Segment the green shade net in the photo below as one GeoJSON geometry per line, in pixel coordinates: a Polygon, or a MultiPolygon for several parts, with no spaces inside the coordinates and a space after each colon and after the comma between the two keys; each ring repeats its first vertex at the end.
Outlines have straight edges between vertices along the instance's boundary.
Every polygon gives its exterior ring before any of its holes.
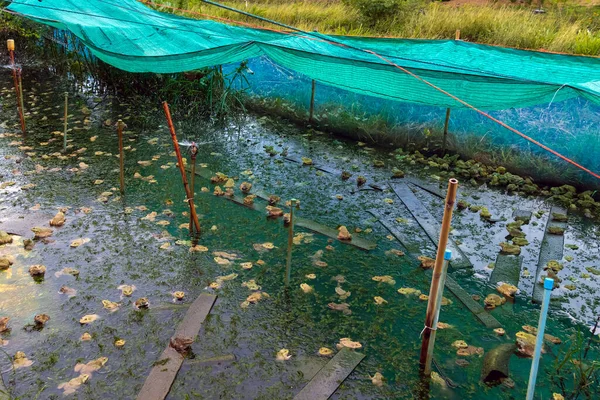
{"type": "Polygon", "coordinates": [[[158,12],[134,0],[19,0],[11,3],[8,10],[44,24],[70,31],[82,40],[99,59],[120,69],[132,72],[172,73],[237,62],[259,56],[267,56],[275,62],[320,82],[357,93],[406,102],[444,107],[461,108],[465,106],[373,55],[360,50],[371,50],[476,107],[491,110],[551,103],[580,96],[600,105],[600,59],[552,54],[480,45],[461,41],[384,39],[334,36],[317,34],[285,33],[232,26],[208,20],[195,20],[158,12]]]}

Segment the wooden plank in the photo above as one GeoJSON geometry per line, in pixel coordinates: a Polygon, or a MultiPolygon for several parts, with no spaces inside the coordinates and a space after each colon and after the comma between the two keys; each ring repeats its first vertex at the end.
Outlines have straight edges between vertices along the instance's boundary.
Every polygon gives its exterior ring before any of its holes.
{"type": "Polygon", "coordinates": [[[294,398],[294,400],[326,400],[330,398],[341,384],[350,374],[362,360],[366,356],[347,348],[342,348],[316,375],[294,398]]]}
{"type": "Polygon", "coordinates": [[[404,180],[442,199],[445,199],[446,196],[442,189],[438,185],[430,184],[425,182],[420,179],[412,177],[405,177],[404,180]]]}
{"type": "MultiPolygon", "coordinates": [[[[413,255],[421,255],[424,251],[424,244],[426,247],[426,244],[415,241],[415,236],[404,233],[400,230],[387,218],[378,211],[373,209],[367,210],[367,212],[374,216],[390,233],[393,236],[402,244],[407,251],[413,255]]],[[[434,254],[435,252],[435,247],[431,247],[434,254]]]]}
{"type": "Polygon", "coordinates": [[[495,265],[489,280],[490,284],[496,284],[499,282],[507,283],[518,287],[523,259],[523,257],[519,256],[502,254],[498,254],[495,263],[495,265]]]}
{"type": "Polygon", "coordinates": [[[564,235],[557,235],[549,233],[550,227],[558,227],[566,230],[567,226],[567,222],[552,221],[552,215],[556,213],[559,214],[567,214],[567,210],[565,208],[557,206],[553,206],[549,214],[543,239],[541,245],[532,297],[533,303],[541,303],[542,301],[544,289],[543,288],[543,284],[539,283],[541,276],[544,272],[543,268],[551,260],[561,261],[563,256],[564,246],[564,235]]]}
{"type": "Polygon", "coordinates": [[[474,301],[470,295],[451,277],[447,276],[446,278],[445,287],[449,289],[475,316],[480,321],[488,328],[496,328],[501,327],[501,324],[478,303],[474,301]]]}
{"type": "MultiPolygon", "coordinates": [[[[151,371],[137,397],[138,400],[162,400],[166,398],[180,368],[185,358],[168,344],[151,371]]],[[[202,293],[188,309],[183,320],[179,325],[175,333],[174,337],[195,339],[199,332],[202,324],[209,313],[216,300],[216,296],[208,293],[202,293]]]]}
{"type": "MultiPolygon", "coordinates": [[[[394,192],[406,206],[432,242],[437,246],[441,225],[423,205],[408,186],[403,183],[389,183],[394,192]]],[[[469,260],[455,242],[450,238],[448,242],[447,249],[452,251],[452,258],[449,264],[455,269],[473,268],[473,266],[469,260]]]]}
{"type": "MultiPolygon", "coordinates": [[[[338,232],[337,230],[304,218],[296,216],[294,225],[304,228],[337,240],[338,232]]],[[[357,247],[363,250],[374,250],[378,244],[354,235],[351,241],[339,241],[339,242],[357,247]]],[[[244,204],[243,199],[244,197],[237,194],[231,197],[229,196],[220,196],[223,198],[253,210],[265,213],[265,208],[255,204],[249,206],[244,204]]],[[[268,201],[268,196],[263,190],[253,187],[251,193],[256,195],[260,200],[268,201]]],[[[209,171],[201,167],[195,174],[209,180],[212,175],[209,171]]]]}

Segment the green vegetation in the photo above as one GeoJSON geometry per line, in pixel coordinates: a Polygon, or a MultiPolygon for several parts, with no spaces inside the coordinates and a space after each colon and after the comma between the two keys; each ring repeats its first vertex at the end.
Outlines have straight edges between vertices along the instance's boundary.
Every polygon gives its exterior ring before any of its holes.
{"type": "MultiPolygon", "coordinates": [[[[521,48],[590,55],[600,54],[600,7],[589,7],[568,1],[544,2],[545,13],[533,13],[538,5],[491,3],[455,6],[451,3],[427,2],[420,0],[319,0],[292,1],[287,0],[252,0],[246,1],[234,0],[222,2],[233,7],[306,30],[317,30],[324,33],[347,35],[388,36],[407,38],[453,39],[458,28],[461,32],[461,38],[473,42],[521,48]]],[[[202,18],[201,14],[236,20],[271,28],[277,28],[272,25],[193,0],[180,2],[182,7],[197,11],[196,17],[202,18]]]]}

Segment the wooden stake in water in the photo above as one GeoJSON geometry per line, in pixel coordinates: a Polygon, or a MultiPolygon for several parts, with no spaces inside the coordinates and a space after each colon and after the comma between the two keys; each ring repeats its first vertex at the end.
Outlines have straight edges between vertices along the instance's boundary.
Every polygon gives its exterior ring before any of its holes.
{"type": "Polygon", "coordinates": [[[20,119],[21,129],[23,134],[25,134],[25,125],[24,114],[22,106],[21,95],[21,88],[19,84],[19,80],[17,77],[17,70],[15,64],[15,59],[14,55],[15,47],[15,43],[13,39],[7,39],[7,47],[9,52],[15,90],[17,106],[20,119]]]}
{"type": "Polygon", "coordinates": [[[461,36],[460,29],[457,29],[455,33],[455,40],[461,40],[460,38],[461,36]]]}
{"type": "Polygon", "coordinates": [[[420,366],[425,376],[430,375],[431,369],[431,360],[435,336],[435,310],[438,300],[438,296],[441,296],[440,284],[443,284],[442,280],[444,273],[445,253],[448,241],[453,210],[455,202],[458,185],[458,181],[453,178],[449,180],[448,190],[445,202],[445,206],[440,235],[435,263],[430,289],[426,315],[425,325],[422,334],[422,344],[420,356],[420,366]]]}
{"type": "Polygon", "coordinates": [[[443,134],[442,153],[444,155],[446,154],[447,138],[448,133],[448,129],[450,114],[451,109],[447,107],[446,113],[444,127],[443,134]]]}
{"type": "Polygon", "coordinates": [[[289,286],[290,279],[291,275],[291,271],[292,251],[294,231],[293,226],[294,228],[294,218],[293,220],[294,211],[297,201],[296,199],[291,199],[290,204],[290,217],[288,235],[287,257],[286,262],[286,266],[285,287],[289,286]]]}
{"type": "Polygon", "coordinates": [[[120,172],[120,192],[122,195],[125,193],[124,172],[124,160],[123,137],[123,131],[124,125],[123,121],[119,119],[117,123],[118,139],[119,146],[120,172]]]}
{"type": "Polygon", "coordinates": [[[190,214],[193,219],[194,224],[197,233],[200,233],[200,226],[196,212],[195,208],[192,194],[189,187],[185,170],[179,146],[177,139],[175,129],[172,120],[168,104],[165,100],[163,103],[163,107],[166,117],[170,131],[174,147],[178,162],[178,164],[182,178],[183,183],[186,194],[186,200],[189,204],[190,210],[190,214]]]}
{"type": "Polygon", "coordinates": [[[316,81],[314,80],[312,80],[312,84],[311,97],[309,111],[309,123],[311,123],[313,122],[314,110],[315,94],[316,86],[316,81]]]}
{"type": "MultiPolygon", "coordinates": [[[[198,150],[198,146],[193,142],[190,148],[191,170],[191,178],[190,176],[191,184],[191,198],[194,199],[195,195],[195,185],[196,165],[196,161],[198,150]]],[[[190,232],[193,232],[193,220],[190,214],[190,219],[189,228],[190,232]]]]}
{"type": "Polygon", "coordinates": [[[67,140],[68,120],[68,92],[65,92],[64,95],[65,99],[64,106],[64,125],[63,146],[63,152],[66,152],[67,146],[67,140]]]}

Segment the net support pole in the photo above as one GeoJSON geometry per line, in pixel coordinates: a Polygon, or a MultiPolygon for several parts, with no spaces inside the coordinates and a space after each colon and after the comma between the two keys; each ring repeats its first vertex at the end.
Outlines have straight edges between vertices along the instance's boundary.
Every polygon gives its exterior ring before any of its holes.
{"type": "Polygon", "coordinates": [[[186,202],[188,202],[190,209],[190,214],[197,232],[200,233],[200,226],[196,212],[194,204],[193,197],[189,187],[185,170],[179,146],[176,135],[176,132],[173,124],[169,107],[167,102],[165,100],[163,103],[163,107],[169,128],[175,151],[186,195],[186,202]]]}
{"type": "Polygon", "coordinates": [[[292,249],[293,244],[294,228],[294,209],[296,205],[297,201],[296,199],[291,199],[290,204],[290,218],[288,234],[287,252],[286,265],[285,286],[288,287],[290,282],[291,274],[292,249]]]}
{"type": "Polygon", "coordinates": [[[440,285],[443,285],[443,279],[445,279],[444,271],[445,257],[453,210],[455,202],[458,185],[458,181],[452,177],[449,182],[444,211],[438,246],[434,269],[431,283],[427,308],[425,324],[422,334],[422,345],[420,355],[420,364],[421,370],[425,376],[429,376],[431,371],[431,359],[435,338],[435,331],[437,327],[436,314],[436,309],[438,298],[441,294],[440,285]]]}
{"type": "Polygon", "coordinates": [[[314,80],[312,80],[312,84],[311,95],[309,111],[309,123],[313,123],[314,111],[315,94],[316,88],[316,81],[314,80]]]}
{"type": "Polygon", "coordinates": [[[457,29],[455,33],[455,40],[461,40],[461,36],[460,29],[457,29]]]}
{"type": "Polygon", "coordinates": [[[443,133],[442,154],[443,155],[447,154],[446,153],[447,147],[447,140],[449,121],[451,109],[447,107],[446,111],[444,127],[443,133]]]}
{"type": "MultiPolygon", "coordinates": [[[[197,145],[193,142],[190,149],[191,171],[190,184],[191,182],[191,198],[194,199],[195,195],[195,184],[196,166],[196,162],[198,149],[197,145]]],[[[193,233],[194,228],[193,225],[193,220],[190,214],[190,220],[189,227],[190,233],[193,233]]]]}
{"type": "Polygon", "coordinates": [[[68,92],[64,92],[64,124],[63,145],[63,152],[66,152],[67,146],[67,140],[68,120],[68,92]]]}
{"type": "Polygon", "coordinates": [[[19,81],[17,77],[17,69],[16,69],[14,53],[15,49],[15,43],[13,39],[7,39],[7,48],[9,52],[11,66],[13,77],[17,106],[18,111],[20,120],[21,128],[22,133],[25,134],[25,129],[26,129],[23,110],[21,106],[21,90],[19,85],[19,81]]]}
{"type": "Polygon", "coordinates": [[[536,381],[541,353],[544,340],[544,334],[545,328],[551,293],[554,286],[554,280],[550,278],[546,278],[544,281],[544,295],[541,309],[536,338],[536,344],[531,367],[526,400],[533,400],[535,389],[536,381]]]}
{"type": "Polygon", "coordinates": [[[123,137],[123,129],[125,124],[120,118],[117,123],[118,139],[119,149],[120,171],[120,192],[122,196],[125,192],[124,171],[124,160],[123,137]]]}
{"type": "MultiPolygon", "coordinates": [[[[19,96],[19,103],[21,111],[21,115],[23,120],[23,127],[25,123],[24,116],[24,103],[22,79],[22,68],[18,68],[18,76],[19,96]]],[[[25,133],[25,131],[22,132],[25,133]]]]}

